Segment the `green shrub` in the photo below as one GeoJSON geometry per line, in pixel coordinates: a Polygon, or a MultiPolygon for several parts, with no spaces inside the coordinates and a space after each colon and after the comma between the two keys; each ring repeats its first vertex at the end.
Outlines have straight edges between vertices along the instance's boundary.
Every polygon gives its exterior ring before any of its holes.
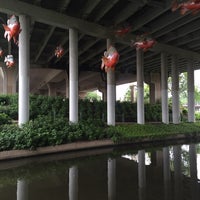
{"type": "Polygon", "coordinates": [[[5,124],[10,124],[11,123],[11,119],[8,115],[4,113],[0,113],[0,125],[5,124]]]}

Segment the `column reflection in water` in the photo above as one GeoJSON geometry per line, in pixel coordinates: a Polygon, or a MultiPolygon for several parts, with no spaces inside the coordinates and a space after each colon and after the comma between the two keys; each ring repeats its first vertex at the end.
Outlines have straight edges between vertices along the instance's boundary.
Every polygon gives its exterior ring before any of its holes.
{"type": "Polygon", "coordinates": [[[114,159],[110,159],[109,157],[108,162],[108,200],[115,200],[116,198],[116,160],[114,159]]]}
{"type": "Polygon", "coordinates": [[[181,162],[182,162],[181,157],[181,146],[175,146],[173,147],[174,161],[174,173],[175,185],[174,183],[175,191],[174,189],[175,193],[174,192],[175,197],[173,197],[177,200],[182,199],[182,177],[181,162]]]}
{"type": "Polygon", "coordinates": [[[170,166],[169,148],[170,147],[164,147],[163,150],[163,172],[164,182],[164,186],[165,200],[170,200],[171,198],[171,190],[170,183],[171,179],[170,166]]]}
{"type": "Polygon", "coordinates": [[[192,200],[197,200],[198,198],[198,187],[197,189],[198,185],[197,172],[197,160],[196,149],[196,145],[194,144],[190,144],[189,147],[189,158],[190,168],[191,184],[190,183],[191,190],[192,200]]]}
{"type": "Polygon", "coordinates": [[[145,160],[145,151],[143,150],[139,150],[138,153],[138,179],[139,195],[139,200],[143,200],[146,199],[146,175],[145,160]]]}
{"type": "Polygon", "coordinates": [[[71,166],[73,167],[69,168],[69,200],[78,200],[78,170],[77,166],[71,166]]]}
{"type": "Polygon", "coordinates": [[[17,200],[28,200],[28,184],[26,180],[22,179],[18,179],[17,184],[17,200]]]}

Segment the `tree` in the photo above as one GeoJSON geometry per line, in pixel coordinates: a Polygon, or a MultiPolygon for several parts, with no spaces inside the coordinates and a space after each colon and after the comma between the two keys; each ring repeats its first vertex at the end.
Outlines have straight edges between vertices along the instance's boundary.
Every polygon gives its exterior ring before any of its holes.
{"type": "MultiPolygon", "coordinates": [[[[179,74],[179,95],[181,104],[187,104],[188,93],[187,90],[187,72],[186,72],[179,74]]],[[[195,92],[194,90],[195,99],[196,103],[200,103],[200,92],[198,88],[198,87],[195,86],[195,92]]],[[[172,79],[173,78],[169,77],[168,82],[168,90],[170,95],[172,95],[172,79]]]]}
{"type": "Polygon", "coordinates": [[[91,101],[100,101],[101,100],[101,96],[96,93],[98,92],[95,91],[91,91],[93,92],[88,92],[85,97],[85,99],[87,99],[91,101]]]}
{"type": "MultiPolygon", "coordinates": [[[[144,85],[144,101],[145,103],[149,102],[150,95],[149,94],[149,85],[145,84],[144,85]]],[[[131,101],[131,91],[130,87],[129,87],[126,92],[124,96],[123,102],[124,101],[131,101]]],[[[135,94],[137,97],[137,90],[135,94]]]]}

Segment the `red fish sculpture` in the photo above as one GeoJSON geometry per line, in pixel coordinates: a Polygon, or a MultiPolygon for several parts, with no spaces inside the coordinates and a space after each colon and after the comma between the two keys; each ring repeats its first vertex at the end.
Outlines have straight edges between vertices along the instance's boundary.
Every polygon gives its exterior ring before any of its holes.
{"type": "Polygon", "coordinates": [[[106,51],[105,50],[104,55],[101,60],[102,60],[101,69],[106,71],[104,72],[106,72],[110,69],[114,70],[116,65],[119,60],[119,54],[115,48],[116,47],[110,46],[108,49],[108,51],[106,51]]]}
{"type": "Polygon", "coordinates": [[[191,11],[193,14],[197,14],[195,13],[199,12],[200,8],[200,0],[189,0],[185,2],[181,3],[178,3],[177,0],[173,0],[175,1],[172,4],[172,11],[177,11],[175,10],[180,9],[180,12],[183,16],[186,13],[191,11]]]}
{"type": "Polygon", "coordinates": [[[116,36],[121,37],[122,37],[131,31],[131,26],[126,26],[122,27],[118,29],[117,28],[114,32],[116,36]]]}
{"type": "Polygon", "coordinates": [[[156,41],[152,39],[150,39],[142,41],[134,42],[134,47],[135,45],[136,49],[141,49],[145,52],[149,49],[153,47],[155,45],[156,41]]]}
{"type": "Polygon", "coordinates": [[[4,52],[2,48],[0,46],[0,57],[3,57],[4,52]]]}
{"type": "Polygon", "coordinates": [[[5,62],[7,67],[9,68],[14,66],[15,64],[14,60],[13,55],[7,55],[4,60],[4,62],[5,62]]]}
{"type": "Polygon", "coordinates": [[[61,58],[64,54],[64,50],[62,46],[57,46],[55,50],[55,55],[57,58],[61,58]]]}
{"type": "Polygon", "coordinates": [[[11,18],[7,20],[7,25],[3,24],[4,30],[5,30],[4,37],[7,38],[8,42],[13,38],[14,42],[14,43],[18,45],[18,35],[19,35],[21,31],[20,26],[20,24],[15,15],[13,15],[10,17],[11,18]]]}
{"type": "Polygon", "coordinates": [[[139,36],[136,37],[136,41],[131,41],[131,47],[135,47],[137,49],[141,49],[145,52],[151,48],[156,44],[156,41],[150,37],[146,35],[148,34],[146,33],[144,34],[143,34],[139,36]]]}

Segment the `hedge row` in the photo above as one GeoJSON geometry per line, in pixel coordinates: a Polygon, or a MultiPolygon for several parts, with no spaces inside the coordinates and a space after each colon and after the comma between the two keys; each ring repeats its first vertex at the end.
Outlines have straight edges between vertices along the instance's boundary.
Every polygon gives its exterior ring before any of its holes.
{"type": "MultiPolygon", "coordinates": [[[[61,97],[54,97],[42,96],[40,95],[36,96],[30,95],[30,119],[34,119],[41,115],[46,115],[56,117],[63,117],[68,118],[69,114],[69,100],[61,97]]],[[[87,100],[79,100],[79,120],[94,119],[99,119],[106,122],[107,110],[107,106],[106,102],[100,101],[95,101],[91,102],[87,100]]],[[[137,122],[137,104],[129,102],[122,102],[116,101],[116,121],[131,122],[137,122]]],[[[0,95],[0,113],[6,114],[8,117],[16,121],[18,117],[18,95],[0,95]]],[[[145,121],[161,121],[161,104],[145,104],[145,121]]],[[[1,114],[0,117],[1,120],[1,114]]]]}

